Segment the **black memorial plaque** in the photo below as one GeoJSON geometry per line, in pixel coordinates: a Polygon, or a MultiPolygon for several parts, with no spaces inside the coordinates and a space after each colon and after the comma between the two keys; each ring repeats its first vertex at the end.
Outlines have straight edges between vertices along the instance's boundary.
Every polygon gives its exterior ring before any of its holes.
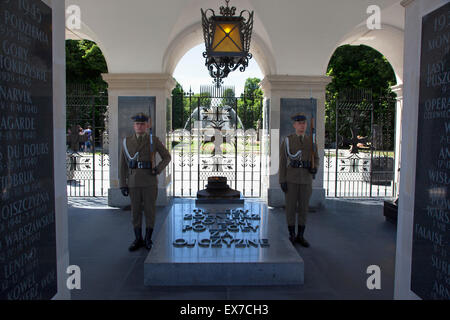
{"type": "Polygon", "coordinates": [[[0,7],[0,300],[31,300],[52,298],[57,292],[54,184],[53,135],[52,42],[52,10],[40,0],[0,0],[0,7]]]}
{"type": "Polygon", "coordinates": [[[448,187],[450,183],[450,58],[450,3],[423,17],[422,28],[421,63],[419,103],[415,198],[414,213],[412,257],[411,290],[423,299],[450,299],[450,252],[449,248],[450,232],[450,217],[449,213],[450,203],[448,187]]]}
{"type": "Polygon", "coordinates": [[[280,115],[280,122],[281,126],[280,131],[280,144],[286,137],[295,132],[291,118],[295,114],[300,112],[304,113],[307,118],[307,125],[306,135],[309,136],[310,134],[311,123],[311,119],[314,118],[314,124],[317,129],[317,100],[312,98],[308,99],[286,98],[282,98],[280,101],[280,106],[281,110],[280,115]]]}

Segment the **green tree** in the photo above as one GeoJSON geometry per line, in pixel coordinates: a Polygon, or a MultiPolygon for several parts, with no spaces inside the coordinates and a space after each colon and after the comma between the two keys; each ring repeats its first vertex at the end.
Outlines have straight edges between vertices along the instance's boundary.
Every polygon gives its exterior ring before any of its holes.
{"type": "Polygon", "coordinates": [[[235,101],[235,94],[234,90],[229,88],[225,90],[224,95],[222,102],[222,106],[229,106],[234,107],[235,101]]]}
{"type": "Polygon", "coordinates": [[[177,82],[176,87],[172,91],[172,129],[175,130],[185,128],[185,126],[188,122],[188,126],[186,127],[188,130],[193,127],[195,121],[200,120],[196,117],[199,115],[194,115],[194,119],[190,119],[191,115],[195,112],[197,108],[201,107],[205,107],[209,108],[212,104],[211,93],[206,92],[199,94],[193,94],[192,92],[186,93],[183,89],[181,85],[177,82]]]}
{"type": "MultiPolygon", "coordinates": [[[[388,116],[393,126],[395,111],[395,96],[390,87],[396,84],[395,74],[390,64],[382,54],[372,48],[363,45],[357,46],[345,45],[336,49],[329,63],[328,67],[327,74],[333,78],[331,83],[327,86],[326,117],[326,131],[328,142],[335,141],[335,134],[336,116],[335,112],[336,102],[343,93],[349,90],[359,90],[366,89],[372,92],[372,100],[374,104],[374,118],[377,119],[384,116],[388,116]]],[[[362,132],[366,136],[369,132],[362,132]]]]}
{"type": "MultiPolygon", "coordinates": [[[[172,93],[172,115],[173,130],[183,128],[191,115],[198,107],[204,107],[209,108],[212,104],[211,94],[207,92],[200,94],[184,93],[182,86],[178,82],[172,93]]],[[[262,103],[263,93],[259,86],[261,80],[257,78],[248,78],[245,83],[244,92],[238,100],[237,106],[238,108],[238,115],[242,122],[245,129],[258,129],[258,120],[262,121],[261,117],[262,111],[262,103]]],[[[221,104],[222,106],[227,105],[234,107],[235,101],[235,92],[231,89],[226,89],[221,104]]],[[[193,126],[193,122],[199,119],[191,119],[191,127],[193,126]]]]}
{"type": "Polygon", "coordinates": [[[193,99],[194,107],[191,109],[195,109],[197,106],[206,107],[208,108],[211,107],[212,103],[211,93],[207,92],[202,92],[204,93],[193,95],[193,99]]]}
{"type": "Polygon", "coordinates": [[[78,124],[85,128],[86,124],[93,126],[92,120],[94,115],[96,129],[95,136],[100,139],[100,134],[104,127],[104,115],[106,111],[107,101],[107,96],[98,97],[99,93],[106,93],[107,89],[107,84],[102,78],[101,74],[108,72],[106,61],[100,49],[96,43],[86,40],[66,40],[66,84],[68,96],[67,99],[67,127],[69,128],[74,124],[78,124]],[[72,98],[72,94],[77,96],[72,98]],[[93,105],[97,107],[92,108],[93,105]],[[79,96],[85,96],[84,98],[79,96]]]}
{"type": "Polygon", "coordinates": [[[182,86],[177,82],[176,86],[172,92],[172,128],[173,130],[177,129],[184,128],[184,124],[187,119],[188,115],[188,110],[185,110],[184,105],[184,92],[182,86]]]}
{"type": "Polygon", "coordinates": [[[98,45],[94,42],[86,40],[66,40],[66,82],[69,88],[73,84],[84,84],[95,94],[106,91],[107,87],[106,83],[102,78],[101,74],[108,72],[106,61],[98,45]]]}
{"type": "Polygon", "coordinates": [[[258,120],[263,120],[261,119],[262,113],[262,106],[263,92],[259,86],[261,80],[258,78],[248,78],[245,83],[244,92],[241,97],[238,101],[238,115],[242,122],[245,129],[247,130],[252,128],[254,129],[258,129],[258,120]]]}

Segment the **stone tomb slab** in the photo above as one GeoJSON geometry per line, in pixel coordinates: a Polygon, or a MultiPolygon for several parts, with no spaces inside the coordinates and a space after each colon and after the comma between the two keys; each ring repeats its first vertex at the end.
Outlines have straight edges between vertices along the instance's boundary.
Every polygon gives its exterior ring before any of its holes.
{"type": "Polygon", "coordinates": [[[196,204],[194,200],[186,200],[174,204],[151,250],[144,263],[144,285],[149,286],[203,286],[226,285],[247,286],[264,285],[300,285],[304,283],[304,262],[283,232],[285,228],[273,215],[269,214],[265,203],[252,201],[244,204],[196,204]]]}
{"type": "Polygon", "coordinates": [[[245,202],[244,198],[241,193],[240,198],[228,198],[230,199],[223,198],[215,198],[217,199],[211,198],[198,198],[195,200],[195,204],[200,206],[208,204],[217,205],[215,204],[227,205],[231,204],[236,205],[236,204],[241,206],[242,207],[245,202]]]}

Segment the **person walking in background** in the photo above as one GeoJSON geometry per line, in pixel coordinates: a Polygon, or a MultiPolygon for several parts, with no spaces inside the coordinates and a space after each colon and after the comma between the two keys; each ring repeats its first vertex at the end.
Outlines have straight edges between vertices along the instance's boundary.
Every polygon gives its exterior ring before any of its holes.
{"type": "Polygon", "coordinates": [[[92,127],[90,125],[86,127],[88,128],[84,130],[84,134],[87,138],[86,137],[86,141],[84,145],[84,151],[86,152],[90,151],[89,152],[93,151],[92,131],[92,127]]]}

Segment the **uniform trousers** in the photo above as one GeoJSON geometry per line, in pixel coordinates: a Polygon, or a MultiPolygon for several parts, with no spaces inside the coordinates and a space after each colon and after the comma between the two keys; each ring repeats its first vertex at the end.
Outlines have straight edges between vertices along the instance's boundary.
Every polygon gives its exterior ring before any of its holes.
{"type": "Polygon", "coordinates": [[[287,183],[287,191],[285,195],[286,201],[286,214],[287,222],[288,226],[295,226],[296,214],[298,214],[298,225],[302,226],[306,226],[307,215],[309,207],[309,201],[312,194],[312,184],[305,184],[287,183]]]}
{"type": "Polygon", "coordinates": [[[137,187],[129,188],[129,194],[131,202],[132,219],[132,223],[134,228],[142,228],[142,212],[144,212],[146,225],[146,228],[154,228],[156,211],[157,185],[153,186],[143,187],[137,187]]]}

